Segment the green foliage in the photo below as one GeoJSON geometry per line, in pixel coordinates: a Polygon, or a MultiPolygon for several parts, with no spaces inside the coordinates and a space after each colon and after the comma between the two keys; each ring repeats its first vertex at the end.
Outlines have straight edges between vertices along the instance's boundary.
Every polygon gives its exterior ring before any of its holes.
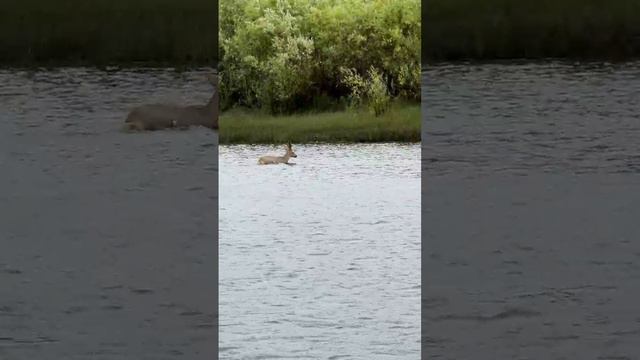
{"type": "Polygon", "coordinates": [[[640,1],[636,0],[464,0],[428,0],[423,8],[423,60],[440,61],[471,59],[480,60],[525,58],[530,59],[553,58],[604,59],[614,60],[640,57],[640,22],[638,18],[640,11],[640,1]]]}
{"type": "Polygon", "coordinates": [[[369,80],[367,90],[368,100],[369,106],[375,116],[379,116],[386,112],[390,105],[390,96],[385,81],[384,81],[381,73],[374,68],[372,66],[368,72],[369,80]]]}
{"type": "Polygon", "coordinates": [[[330,98],[336,103],[349,96],[352,104],[366,100],[371,103],[375,94],[378,111],[385,108],[384,93],[391,97],[419,101],[420,75],[420,0],[220,0],[221,82],[221,105],[224,110],[237,105],[264,109],[271,113],[288,113],[310,108],[317,97],[330,98]],[[350,69],[353,77],[371,78],[369,72],[372,67],[379,73],[377,80],[371,80],[367,96],[357,85],[343,82],[344,69],[350,69]]]}
{"type": "Polygon", "coordinates": [[[365,103],[367,95],[367,91],[370,84],[367,80],[354,69],[350,68],[340,67],[340,76],[344,85],[349,89],[350,93],[348,99],[350,107],[356,109],[360,107],[365,103]]]}
{"type": "Polygon", "coordinates": [[[182,1],[164,0],[22,0],[18,1],[4,1],[0,10],[0,65],[22,66],[61,65],[129,65],[216,66],[218,43],[217,25],[218,11],[215,0],[186,0],[182,1]]]}
{"type": "Polygon", "coordinates": [[[363,77],[354,69],[340,68],[341,73],[342,83],[350,89],[349,104],[352,109],[360,107],[366,103],[375,116],[379,116],[388,110],[391,103],[391,97],[385,80],[382,73],[372,66],[367,73],[367,78],[363,77]]]}

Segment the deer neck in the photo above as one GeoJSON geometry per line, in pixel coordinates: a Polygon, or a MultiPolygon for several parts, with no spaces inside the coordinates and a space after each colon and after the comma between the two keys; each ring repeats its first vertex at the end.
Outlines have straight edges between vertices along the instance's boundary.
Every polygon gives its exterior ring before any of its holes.
{"type": "Polygon", "coordinates": [[[285,152],[285,155],[281,157],[282,161],[285,163],[287,163],[290,157],[290,155],[288,151],[286,154],[285,152]]]}

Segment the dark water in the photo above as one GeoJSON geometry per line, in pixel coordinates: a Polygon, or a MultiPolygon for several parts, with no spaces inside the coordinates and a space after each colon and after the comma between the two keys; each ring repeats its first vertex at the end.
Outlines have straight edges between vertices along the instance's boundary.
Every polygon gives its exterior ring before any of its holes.
{"type": "Polygon", "coordinates": [[[282,154],[283,148],[256,146],[221,146],[220,153],[220,359],[418,359],[420,355],[420,197],[419,145],[376,144],[372,145],[294,145],[296,166],[277,165],[259,166],[256,161],[261,154],[282,154]]]}
{"type": "Polygon", "coordinates": [[[205,103],[211,91],[202,71],[178,74],[168,70],[150,70],[142,72],[105,72],[83,69],[33,72],[0,71],[0,359],[212,359],[215,355],[217,339],[215,324],[216,307],[215,238],[217,231],[217,135],[207,129],[128,134],[119,131],[129,107],[142,103],[169,100],[180,103],[205,103]]]}
{"type": "Polygon", "coordinates": [[[640,294],[640,106],[640,63],[617,65],[458,65],[433,67],[424,74],[423,91],[423,231],[423,356],[430,359],[636,359],[640,353],[640,311],[636,304],[640,294]]]}

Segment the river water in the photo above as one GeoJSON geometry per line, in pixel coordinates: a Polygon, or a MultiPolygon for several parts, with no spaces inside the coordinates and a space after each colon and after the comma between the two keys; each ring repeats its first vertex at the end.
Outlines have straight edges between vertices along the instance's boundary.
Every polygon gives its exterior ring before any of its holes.
{"type": "Polygon", "coordinates": [[[260,155],[284,153],[284,147],[245,146],[220,146],[220,359],[416,359],[420,357],[420,191],[419,146],[386,144],[366,145],[294,145],[296,166],[277,165],[259,166],[256,161],[260,155]]]}
{"type": "MultiPolygon", "coordinates": [[[[640,64],[572,65],[555,63],[532,65],[451,65],[432,67],[424,76],[422,232],[423,355],[435,359],[634,359],[640,351],[639,266],[640,164],[639,121],[640,64]]],[[[166,100],[204,104],[211,93],[201,71],[181,73],[165,70],[107,72],[87,69],[64,69],[47,71],[0,70],[0,358],[138,359],[211,358],[215,357],[215,235],[217,231],[217,135],[206,129],[129,134],[117,131],[131,105],[166,100]]],[[[298,155],[296,166],[256,166],[257,156],[282,149],[237,146],[221,148],[220,250],[220,359],[304,358],[335,359],[405,359],[418,357],[420,240],[418,147],[392,145],[294,146],[298,155]]]]}
{"type": "Polygon", "coordinates": [[[0,359],[214,359],[216,354],[217,334],[215,330],[216,303],[217,165],[217,134],[207,129],[126,134],[119,131],[130,107],[149,102],[206,103],[212,91],[204,75],[207,69],[181,73],[169,70],[117,71],[111,72],[76,68],[45,71],[0,70],[0,359]]]}
{"type": "Polygon", "coordinates": [[[442,65],[429,68],[423,76],[423,217],[422,221],[423,251],[423,356],[432,359],[636,359],[640,351],[640,311],[636,304],[640,294],[640,115],[640,63],[584,65],[549,63],[545,64],[442,65]]]}

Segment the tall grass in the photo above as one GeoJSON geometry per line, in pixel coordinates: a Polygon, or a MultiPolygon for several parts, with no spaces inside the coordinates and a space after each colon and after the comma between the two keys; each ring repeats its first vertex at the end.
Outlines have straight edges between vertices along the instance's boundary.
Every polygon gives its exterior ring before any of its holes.
{"type": "Polygon", "coordinates": [[[312,113],[283,116],[276,116],[268,115],[262,112],[233,110],[225,113],[220,117],[220,125],[219,140],[220,144],[276,144],[290,141],[294,143],[307,143],[400,142],[420,142],[420,104],[396,104],[382,116],[376,117],[366,111],[359,111],[312,113]]]}
{"type": "Polygon", "coordinates": [[[111,64],[196,65],[217,66],[218,32],[217,0],[185,0],[181,1],[165,0],[25,0],[20,1],[5,1],[0,9],[0,65],[22,66],[43,65],[106,65],[111,64]]]}
{"type": "Polygon", "coordinates": [[[544,58],[626,59],[640,57],[640,1],[635,0],[446,0],[430,0],[423,4],[422,62],[470,59],[481,60],[485,59],[544,58]]]}

